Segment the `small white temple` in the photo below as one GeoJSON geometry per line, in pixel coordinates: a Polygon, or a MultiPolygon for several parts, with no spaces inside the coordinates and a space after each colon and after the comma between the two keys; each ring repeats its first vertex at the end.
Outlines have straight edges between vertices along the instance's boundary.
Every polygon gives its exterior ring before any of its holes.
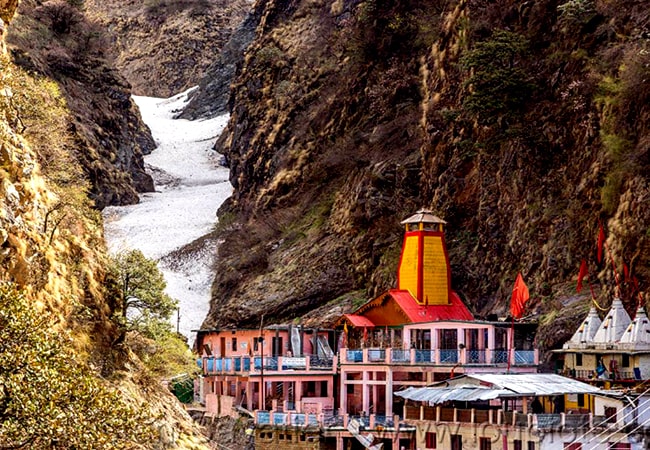
{"type": "Polygon", "coordinates": [[[624,307],[622,302],[619,298],[615,298],[612,303],[610,310],[601,324],[593,338],[594,343],[598,346],[598,344],[610,344],[618,342],[627,328],[631,324],[631,319],[624,307]]]}
{"type": "Polygon", "coordinates": [[[595,335],[600,327],[602,323],[594,306],[592,306],[587,316],[583,322],[570,340],[564,344],[563,348],[579,348],[586,345],[593,344],[595,335]]]}
{"type": "Polygon", "coordinates": [[[638,307],[634,320],[630,323],[624,332],[620,340],[624,347],[633,350],[650,349],[650,321],[643,307],[638,307]]]}

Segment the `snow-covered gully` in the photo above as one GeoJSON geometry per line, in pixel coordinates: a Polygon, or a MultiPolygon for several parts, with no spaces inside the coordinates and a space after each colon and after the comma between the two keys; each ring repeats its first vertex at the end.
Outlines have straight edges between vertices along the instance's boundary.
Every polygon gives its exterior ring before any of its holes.
{"type": "Polygon", "coordinates": [[[167,282],[167,293],[179,300],[180,312],[179,331],[192,340],[191,330],[199,328],[208,311],[212,277],[211,270],[216,244],[208,240],[197,245],[189,245],[208,233],[217,221],[216,210],[232,192],[227,169],[219,165],[220,156],[210,148],[227,123],[228,115],[201,121],[190,121],[172,118],[187,101],[188,91],[167,99],[143,97],[134,97],[144,121],[150,128],[158,147],[149,155],[145,156],[145,163],[155,182],[156,192],[140,195],[140,204],[104,209],[105,235],[109,251],[116,252],[131,249],[139,249],[149,258],[157,260],[167,282]]]}

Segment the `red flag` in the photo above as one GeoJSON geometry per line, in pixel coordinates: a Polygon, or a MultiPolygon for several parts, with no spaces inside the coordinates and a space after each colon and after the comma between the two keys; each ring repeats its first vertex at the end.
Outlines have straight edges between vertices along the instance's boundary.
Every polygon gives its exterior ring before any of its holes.
{"type": "Polygon", "coordinates": [[[588,271],[587,264],[585,259],[583,259],[580,266],[577,283],[577,292],[580,293],[582,289],[582,282],[585,276],[588,276],[588,271]]]}
{"type": "Polygon", "coordinates": [[[602,254],[603,244],[605,240],[605,235],[602,223],[599,223],[599,230],[597,247],[598,249],[597,255],[597,259],[599,263],[602,261],[602,254]]]}
{"type": "Polygon", "coordinates": [[[630,280],[629,268],[624,262],[623,264],[624,280],[625,282],[629,282],[630,280]]]}
{"type": "Polygon", "coordinates": [[[511,303],[511,313],[514,318],[518,319],[523,316],[524,306],[529,298],[529,291],[526,285],[523,280],[521,273],[518,273],[514,286],[512,294],[511,303]]]}

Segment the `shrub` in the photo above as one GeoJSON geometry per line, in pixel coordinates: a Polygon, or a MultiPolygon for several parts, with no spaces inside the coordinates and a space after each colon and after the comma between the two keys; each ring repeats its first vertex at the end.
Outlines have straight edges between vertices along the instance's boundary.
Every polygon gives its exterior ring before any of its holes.
{"type": "Polygon", "coordinates": [[[493,123],[501,116],[513,116],[522,109],[524,105],[531,95],[534,85],[531,81],[531,77],[523,70],[523,63],[527,55],[528,44],[523,36],[502,30],[494,33],[491,40],[478,43],[475,48],[462,57],[460,61],[461,68],[471,71],[465,85],[470,90],[463,103],[465,110],[476,115],[479,121],[483,123],[493,123]]]}
{"type": "Polygon", "coordinates": [[[132,448],[135,443],[150,442],[155,434],[150,421],[125,403],[118,393],[101,382],[85,363],[69,350],[72,346],[66,334],[50,328],[56,323],[48,312],[36,310],[24,295],[9,284],[3,282],[0,286],[0,440],[3,448],[76,449],[107,449],[132,448]]]}

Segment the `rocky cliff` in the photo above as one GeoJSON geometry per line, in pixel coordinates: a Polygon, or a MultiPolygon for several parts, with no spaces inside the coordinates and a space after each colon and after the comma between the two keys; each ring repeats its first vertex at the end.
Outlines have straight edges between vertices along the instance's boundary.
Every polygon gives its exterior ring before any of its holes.
{"type": "Polygon", "coordinates": [[[250,0],[150,0],[144,1],[128,0],[85,0],[85,6],[91,16],[99,21],[110,33],[109,51],[119,71],[132,85],[134,94],[159,97],[167,97],[181,92],[199,83],[207,69],[235,29],[245,17],[250,4],[250,0]]]}
{"type": "Polygon", "coordinates": [[[71,153],[77,163],[83,167],[84,174],[91,184],[91,196],[98,210],[110,204],[129,204],[138,202],[137,192],[153,191],[153,180],[144,170],[143,155],[153,150],[155,145],[149,131],[140,118],[136,108],[130,97],[130,86],[106,60],[107,43],[105,35],[99,25],[86,18],[81,10],[67,2],[51,1],[42,3],[26,0],[21,3],[18,17],[13,21],[8,40],[10,50],[15,61],[25,69],[56,80],[71,112],[68,125],[72,130],[72,141],[67,144],[75,149],[71,153]]]}
{"type": "Polygon", "coordinates": [[[0,52],[0,326],[2,333],[1,401],[0,440],[7,446],[38,448],[162,448],[204,448],[199,432],[170,392],[148,374],[140,360],[127,347],[114,345],[119,333],[111,317],[115,308],[107,279],[107,261],[100,217],[89,195],[99,186],[107,186],[107,191],[120,195],[125,184],[134,192],[128,170],[142,162],[134,156],[134,149],[152,142],[129,101],[128,86],[102,61],[84,53],[81,61],[70,48],[80,52],[80,35],[66,35],[65,27],[70,25],[70,33],[83,23],[82,15],[65,15],[63,24],[53,12],[69,11],[69,3],[48,2],[37,5],[24,1],[21,6],[29,15],[14,17],[18,2],[0,0],[1,29],[0,52]],[[88,179],[89,168],[95,175],[108,178],[91,185],[88,179]],[[96,145],[116,153],[105,161],[96,145]],[[114,174],[125,182],[123,186],[110,177],[114,174]],[[9,45],[5,46],[5,34],[9,34],[9,45]],[[55,28],[66,36],[56,36],[55,28]]]}
{"type": "MultiPolygon", "coordinates": [[[[215,147],[228,158],[235,193],[219,213],[221,245],[211,311],[205,325],[257,325],[261,311],[273,322],[305,317],[317,306],[321,312],[340,302],[354,305],[393,285],[402,236],[399,221],[423,205],[447,220],[453,286],[477,315],[506,314],[512,282],[520,270],[531,288],[530,310],[552,317],[559,309],[580,314],[587,298],[572,294],[580,259],[588,258],[601,303],[608,305],[614,285],[612,267],[595,260],[595,241],[600,221],[608,233],[607,246],[621,274],[624,261],[644,292],[650,280],[650,238],[648,124],[650,84],[648,12],[642,2],[626,1],[617,7],[597,0],[468,2],[464,0],[437,2],[354,0],[260,0],[262,13],[256,36],[234,83],[230,124],[215,147]]],[[[621,277],[621,292],[630,307],[640,295],[633,282],[621,277]]],[[[541,345],[552,346],[562,333],[540,334],[541,345]]]]}

